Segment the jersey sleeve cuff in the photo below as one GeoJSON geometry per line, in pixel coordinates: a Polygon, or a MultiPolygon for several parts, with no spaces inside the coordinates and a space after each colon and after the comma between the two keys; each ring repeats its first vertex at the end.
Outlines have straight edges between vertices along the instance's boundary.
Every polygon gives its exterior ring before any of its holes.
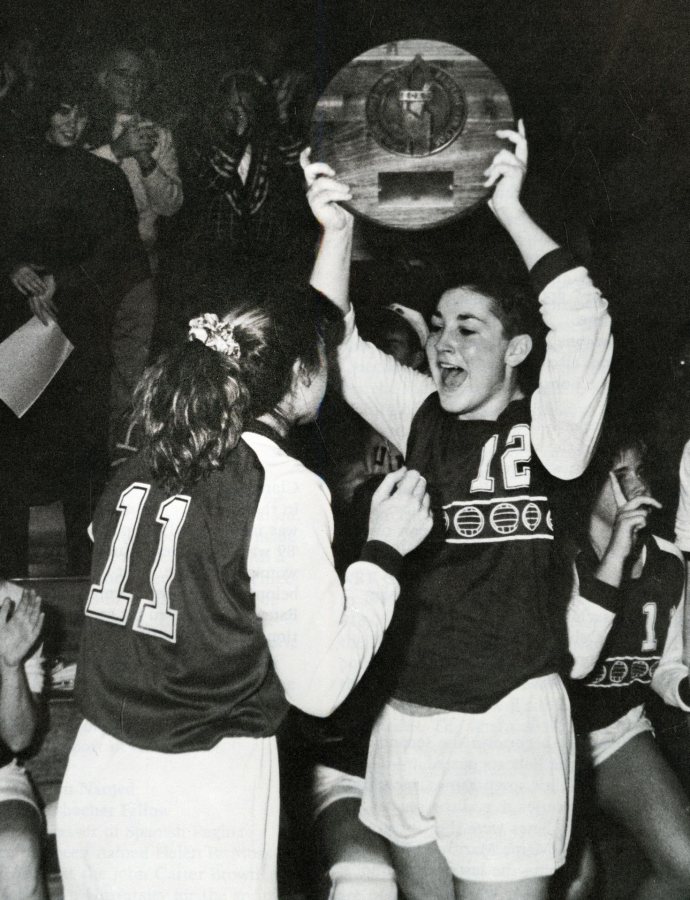
{"type": "Polygon", "coordinates": [[[581,577],[579,588],[580,596],[614,614],[618,613],[622,604],[622,595],[618,588],[608,584],[591,575],[581,577]]]}
{"type": "Polygon", "coordinates": [[[553,280],[565,272],[577,267],[577,264],[569,251],[563,248],[559,247],[543,255],[534,265],[530,271],[530,278],[533,289],[538,297],[553,280]]]}
{"type": "Polygon", "coordinates": [[[360,561],[369,562],[378,566],[384,571],[399,581],[399,574],[402,566],[403,556],[391,546],[383,541],[375,540],[370,540],[365,544],[360,557],[360,561]]]}

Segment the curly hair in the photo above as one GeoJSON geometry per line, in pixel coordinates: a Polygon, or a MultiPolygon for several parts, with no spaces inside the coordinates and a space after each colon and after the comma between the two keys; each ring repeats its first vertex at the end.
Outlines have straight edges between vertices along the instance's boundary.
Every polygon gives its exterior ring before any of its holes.
{"type": "Polygon", "coordinates": [[[294,365],[298,361],[306,372],[315,372],[322,364],[323,354],[337,337],[334,327],[342,321],[334,306],[315,293],[287,289],[267,303],[241,307],[226,314],[223,321],[232,327],[234,339],[239,346],[239,357],[229,356],[208,347],[199,340],[190,340],[163,354],[145,373],[136,391],[132,424],[141,438],[141,450],[146,454],[154,479],[169,489],[178,490],[223,467],[228,453],[235,447],[245,426],[255,418],[269,412],[282,417],[281,404],[291,391],[294,365]]]}

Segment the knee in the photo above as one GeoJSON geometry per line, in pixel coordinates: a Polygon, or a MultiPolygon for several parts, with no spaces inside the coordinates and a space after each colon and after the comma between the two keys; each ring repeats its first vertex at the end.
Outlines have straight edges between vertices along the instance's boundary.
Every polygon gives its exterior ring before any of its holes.
{"type": "Polygon", "coordinates": [[[25,828],[6,829],[0,832],[0,900],[39,900],[44,897],[42,882],[41,847],[39,830],[37,826],[35,831],[25,828]]]}
{"type": "Polygon", "coordinates": [[[358,861],[338,863],[331,867],[329,874],[331,885],[328,900],[397,900],[398,894],[395,874],[393,868],[385,863],[358,861]]]}

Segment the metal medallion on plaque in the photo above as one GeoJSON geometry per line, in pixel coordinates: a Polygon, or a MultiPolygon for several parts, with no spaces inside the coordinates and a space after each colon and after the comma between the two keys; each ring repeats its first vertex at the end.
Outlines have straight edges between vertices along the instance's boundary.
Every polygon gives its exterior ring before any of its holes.
{"type": "Polygon", "coordinates": [[[353,60],[334,77],[316,105],[312,123],[312,159],[328,162],[352,189],[353,199],[347,206],[356,213],[388,227],[410,229],[430,228],[462,215],[487,198],[483,173],[502,144],[494,133],[499,128],[513,128],[513,114],[507,94],[492,72],[480,60],[455,46],[435,41],[407,40],[376,47],[353,60]]]}

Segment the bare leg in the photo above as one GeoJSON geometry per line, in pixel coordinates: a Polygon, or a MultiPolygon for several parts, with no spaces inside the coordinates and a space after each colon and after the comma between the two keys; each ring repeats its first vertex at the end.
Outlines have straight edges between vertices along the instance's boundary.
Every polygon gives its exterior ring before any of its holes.
{"type": "Polygon", "coordinates": [[[391,844],[391,854],[399,885],[407,900],[453,900],[456,896],[453,885],[453,876],[446,860],[435,841],[421,846],[407,847],[391,844]]]}
{"type": "Polygon", "coordinates": [[[321,834],[330,883],[327,900],[397,900],[398,892],[387,841],[364,825],[359,819],[360,800],[356,797],[338,800],[326,807],[317,819],[317,826],[321,834]]]}
{"type": "Polygon", "coordinates": [[[369,829],[359,819],[360,800],[355,798],[347,798],[332,803],[323,810],[317,821],[322,837],[326,859],[329,867],[338,862],[383,862],[388,865],[392,865],[387,842],[384,838],[369,829]]]}
{"type": "Polygon", "coordinates": [[[546,900],[548,893],[549,877],[542,877],[509,882],[473,882],[454,879],[455,893],[455,900],[546,900]]]}
{"type": "Polygon", "coordinates": [[[602,809],[625,825],[635,837],[646,854],[654,870],[635,895],[640,900],[686,900],[690,895],[690,805],[680,783],[658,749],[651,734],[647,732],[634,737],[595,769],[597,798],[602,809]]]}
{"type": "Polygon", "coordinates": [[[0,900],[46,900],[41,869],[41,823],[36,809],[28,803],[21,801],[7,801],[0,804],[0,900]]]}

